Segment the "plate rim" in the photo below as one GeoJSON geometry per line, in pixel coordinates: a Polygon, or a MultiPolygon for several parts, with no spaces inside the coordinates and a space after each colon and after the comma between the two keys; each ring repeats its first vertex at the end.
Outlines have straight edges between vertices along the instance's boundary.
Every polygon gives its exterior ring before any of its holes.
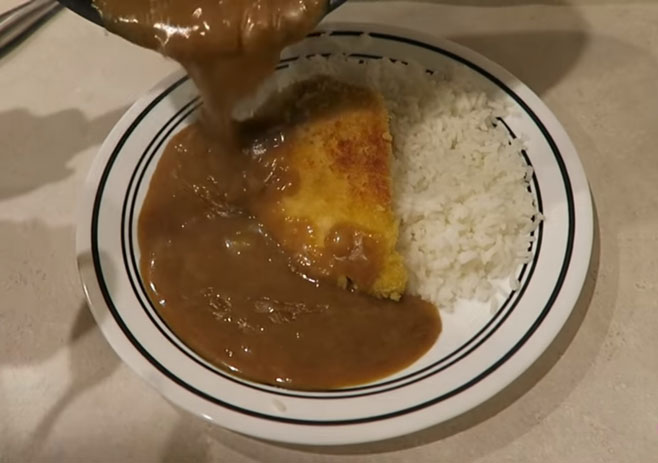
{"type": "MultiPolygon", "coordinates": [[[[89,275],[87,258],[84,253],[91,248],[91,239],[88,231],[100,177],[118,139],[135,120],[135,116],[141,113],[148,107],[158,102],[163,90],[179,80],[184,73],[178,71],[164,79],[143,96],[126,112],[107,137],[89,170],[83,189],[85,193],[79,210],[76,237],[76,247],[80,276],[90,308],[105,337],[122,359],[127,364],[163,395],[183,408],[207,419],[210,418],[195,410],[164,389],[160,381],[134,365],[132,358],[134,347],[119,344],[130,343],[119,330],[119,340],[103,313],[109,311],[104,300],[97,301],[99,288],[92,287],[97,283],[95,270],[89,275]]],[[[365,31],[384,27],[389,34],[412,39],[446,49],[483,68],[507,85],[524,91],[523,100],[532,108],[541,110],[543,123],[550,126],[549,133],[555,138],[560,138],[563,151],[572,153],[565,161],[572,183],[584,183],[589,191],[584,171],[576,150],[563,127],[547,106],[525,85],[508,71],[478,53],[433,34],[429,34],[407,27],[393,26],[384,22],[358,22],[343,21],[322,24],[319,30],[354,29],[365,31]]],[[[458,415],[480,404],[485,400],[493,396],[523,373],[545,350],[563,326],[573,309],[582,289],[589,266],[593,240],[593,211],[590,195],[586,200],[580,197],[580,207],[576,229],[576,235],[585,240],[587,258],[574,268],[569,268],[570,279],[579,290],[574,294],[567,294],[569,310],[563,310],[551,330],[529,358],[495,388],[486,393],[485,398],[455,411],[452,416],[458,415]]],[[[437,422],[429,421],[388,430],[372,433],[365,437],[363,432],[348,433],[341,439],[328,439],[318,433],[315,439],[298,439],[294,433],[273,433],[271,427],[266,427],[266,432],[256,432],[252,429],[235,429],[255,436],[284,442],[327,445],[357,443],[393,437],[422,429],[437,422]]],[[[376,427],[384,422],[357,425],[362,432],[362,426],[376,427]]],[[[217,423],[226,427],[234,429],[229,423],[217,423]]],[[[277,422],[276,426],[286,426],[277,422]]],[[[385,425],[379,428],[391,428],[385,425]]]]}

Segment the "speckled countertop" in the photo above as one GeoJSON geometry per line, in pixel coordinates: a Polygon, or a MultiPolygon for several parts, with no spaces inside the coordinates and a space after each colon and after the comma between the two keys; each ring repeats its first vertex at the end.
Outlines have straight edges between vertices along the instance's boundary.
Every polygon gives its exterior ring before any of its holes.
{"type": "MultiPolygon", "coordinates": [[[[0,462],[353,462],[568,463],[658,462],[658,0],[441,0],[382,12],[380,16],[438,31],[502,64],[542,96],[568,130],[578,148],[592,187],[598,218],[593,264],[583,295],[569,323],[540,361],[501,394],[468,414],[422,432],[394,440],[360,446],[318,449],[274,445],[210,426],[170,405],[118,360],[98,330],[86,306],[77,275],[74,247],[75,214],[81,185],[98,145],[131,102],[177,66],[153,54],[133,47],[64,11],[0,60],[0,462]]],[[[349,13],[354,17],[371,18],[356,5],[349,13]]],[[[16,0],[0,0],[0,11],[17,4],[16,0]]]]}

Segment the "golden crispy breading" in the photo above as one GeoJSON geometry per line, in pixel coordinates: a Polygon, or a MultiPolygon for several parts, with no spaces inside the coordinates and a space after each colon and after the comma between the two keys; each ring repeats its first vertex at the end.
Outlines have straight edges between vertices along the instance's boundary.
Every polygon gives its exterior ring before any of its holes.
{"type": "Polygon", "coordinates": [[[294,191],[283,196],[279,207],[257,214],[272,235],[293,258],[293,268],[309,277],[331,280],[344,287],[349,286],[378,297],[400,299],[406,285],[407,275],[401,256],[397,251],[398,223],[392,209],[390,160],[392,151],[387,111],[380,95],[369,89],[348,85],[326,77],[322,77],[296,84],[283,95],[280,108],[286,108],[292,121],[284,145],[286,162],[298,175],[294,191]]]}

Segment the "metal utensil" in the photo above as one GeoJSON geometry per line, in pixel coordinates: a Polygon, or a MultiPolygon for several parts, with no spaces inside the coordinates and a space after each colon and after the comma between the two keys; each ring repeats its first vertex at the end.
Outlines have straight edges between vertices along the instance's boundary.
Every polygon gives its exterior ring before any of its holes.
{"type": "Polygon", "coordinates": [[[62,5],[76,13],[86,19],[94,23],[103,27],[102,20],[99,12],[92,4],[92,0],[58,0],[62,5]]]}
{"type": "MultiPolygon", "coordinates": [[[[101,26],[103,26],[101,17],[97,9],[92,4],[92,0],[59,0],[60,3],[71,10],[88,20],[93,22],[101,26]]],[[[328,0],[328,5],[327,14],[343,4],[347,0],[328,0]]]]}
{"type": "Polygon", "coordinates": [[[30,0],[10,10],[0,14],[0,53],[6,48],[35,28],[43,21],[58,11],[62,7],[54,0],[30,0]]]}

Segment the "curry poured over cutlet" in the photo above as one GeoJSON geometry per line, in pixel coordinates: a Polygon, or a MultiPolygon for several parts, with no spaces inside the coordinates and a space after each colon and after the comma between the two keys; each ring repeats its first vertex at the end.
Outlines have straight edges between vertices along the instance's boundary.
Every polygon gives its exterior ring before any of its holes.
{"type": "Polygon", "coordinates": [[[306,389],[323,389],[363,383],[398,371],[422,355],[433,344],[440,330],[440,320],[434,306],[408,294],[398,302],[372,298],[362,292],[398,299],[404,289],[406,276],[395,246],[398,230],[390,205],[389,159],[390,149],[386,110],[375,93],[323,79],[294,86],[280,98],[284,103],[269,121],[253,120],[236,124],[232,117],[236,104],[255,90],[274,70],[283,47],[305,37],[327,11],[327,0],[156,1],[152,0],[93,0],[107,28],[138,44],[156,49],[182,63],[199,90],[203,101],[203,117],[174,136],[161,154],[141,209],[139,221],[140,275],[153,306],[178,338],[199,355],[234,375],[273,385],[306,389]],[[334,284],[352,285],[361,291],[344,291],[334,284]]]}
{"type": "Polygon", "coordinates": [[[441,327],[436,307],[409,294],[396,301],[404,289],[406,273],[395,247],[398,230],[391,208],[389,173],[390,144],[386,111],[376,93],[323,78],[293,86],[256,118],[240,124],[240,149],[216,142],[198,122],[185,128],[170,141],[156,167],[139,218],[140,272],[153,305],[179,338],[204,358],[234,374],[265,383],[303,389],[324,389],[360,384],[394,373],[414,361],[434,343],[441,327]],[[358,291],[342,290],[350,282],[358,291]]]}
{"type": "Polygon", "coordinates": [[[397,252],[398,222],[392,210],[391,156],[392,150],[388,114],[382,97],[372,90],[343,83],[327,77],[319,77],[290,86],[267,110],[282,115],[289,125],[286,131],[286,139],[279,148],[284,161],[297,175],[294,192],[284,194],[276,208],[255,204],[254,212],[271,234],[290,255],[293,269],[311,278],[330,280],[345,288],[349,287],[375,296],[398,300],[404,292],[407,276],[401,255],[397,252]]]}

